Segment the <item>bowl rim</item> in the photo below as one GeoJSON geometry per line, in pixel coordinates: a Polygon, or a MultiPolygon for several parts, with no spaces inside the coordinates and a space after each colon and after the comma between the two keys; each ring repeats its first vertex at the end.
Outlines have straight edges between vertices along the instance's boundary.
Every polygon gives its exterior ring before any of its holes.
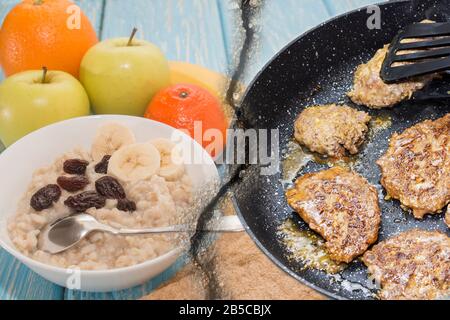
{"type": "MultiPolygon", "coordinates": [[[[89,120],[95,118],[101,120],[115,120],[119,121],[125,118],[134,121],[148,121],[159,126],[163,126],[173,130],[179,130],[164,123],[142,117],[112,114],[105,114],[101,115],[91,115],[73,118],[53,123],[29,133],[12,144],[0,154],[1,159],[10,152],[14,148],[25,140],[40,132],[50,130],[56,127],[59,127],[71,122],[78,121],[89,120]]],[[[179,245],[165,253],[152,259],[147,260],[133,265],[118,268],[95,270],[88,270],[77,268],[81,276],[91,276],[109,274],[117,274],[146,267],[159,262],[164,259],[175,254],[180,255],[185,250],[183,245],[179,245]]],[[[65,273],[69,270],[75,270],[76,268],[65,268],[49,264],[30,258],[18,250],[12,245],[7,244],[0,237],[0,246],[15,258],[28,266],[34,266],[54,272],[65,273]]],[[[209,156],[207,158],[208,163],[202,165],[213,165],[215,178],[220,179],[216,164],[212,158],[198,142],[182,131],[178,131],[185,137],[205,154],[209,156]]]]}

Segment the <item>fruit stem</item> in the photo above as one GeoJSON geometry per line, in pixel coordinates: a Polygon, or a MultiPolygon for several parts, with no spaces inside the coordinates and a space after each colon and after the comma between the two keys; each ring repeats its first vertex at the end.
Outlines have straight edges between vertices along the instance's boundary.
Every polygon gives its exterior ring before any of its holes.
{"type": "Polygon", "coordinates": [[[41,83],[45,84],[46,83],[46,79],[47,71],[48,71],[47,67],[43,66],[42,69],[43,69],[43,73],[41,83]]]}
{"type": "Polygon", "coordinates": [[[43,4],[43,0],[35,0],[33,4],[35,5],[39,5],[43,4]]]}
{"type": "Polygon", "coordinates": [[[137,29],[138,28],[134,27],[131,34],[127,44],[127,46],[131,46],[132,44],[133,39],[137,31],[137,29]]]}

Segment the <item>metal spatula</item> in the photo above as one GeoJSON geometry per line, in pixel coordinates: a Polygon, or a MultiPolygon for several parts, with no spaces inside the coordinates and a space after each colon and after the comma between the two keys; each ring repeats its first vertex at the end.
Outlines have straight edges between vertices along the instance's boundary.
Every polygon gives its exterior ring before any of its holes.
{"type": "MultiPolygon", "coordinates": [[[[380,75],[383,80],[387,83],[391,83],[405,80],[412,77],[441,72],[450,70],[450,23],[417,23],[409,26],[400,32],[393,40],[389,48],[389,51],[383,63],[380,75]],[[411,51],[405,53],[404,50],[411,51]]],[[[446,92],[450,91],[448,86],[446,92]]]]}

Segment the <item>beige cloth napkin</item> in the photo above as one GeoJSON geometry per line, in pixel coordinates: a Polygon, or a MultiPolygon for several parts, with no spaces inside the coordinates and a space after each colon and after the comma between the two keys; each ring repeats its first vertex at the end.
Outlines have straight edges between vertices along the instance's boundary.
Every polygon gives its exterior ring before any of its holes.
{"type": "MultiPolygon", "coordinates": [[[[245,232],[224,234],[216,241],[213,247],[214,252],[212,262],[214,279],[219,285],[219,295],[212,298],[217,299],[251,300],[258,299],[324,299],[324,297],[315,291],[303,285],[280,269],[264,255],[245,232]]],[[[207,281],[197,267],[190,263],[173,278],[143,299],[152,300],[178,299],[183,300],[208,299],[207,281]]]]}

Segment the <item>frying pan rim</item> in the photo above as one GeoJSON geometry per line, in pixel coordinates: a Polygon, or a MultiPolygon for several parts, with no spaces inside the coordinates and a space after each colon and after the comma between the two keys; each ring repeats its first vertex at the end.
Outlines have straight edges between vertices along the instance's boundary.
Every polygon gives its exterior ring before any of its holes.
{"type": "Polygon", "coordinates": [[[330,292],[325,289],[321,288],[314,284],[306,280],[298,275],[285,265],[279,260],[274,257],[262,244],[255,235],[251,229],[248,225],[240,209],[234,196],[232,196],[232,201],[238,216],[240,219],[247,233],[256,244],[259,249],[279,268],[286,273],[301,283],[309,287],[330,298],[337,300],[348,300],[347,298],[340,296],[330,292]]]}
{"type": "MultiPolygon", "coordinates": [[[[349,300],[348,298],[335,294],[312,283],[301,277],[277,259],[265,248],[252,231],[240,209],[234,194],[231,198],[237,214],[241,220],[247,233],[256,244],[258,247],[275,265],[298,281],[328,297],[337,300],[349,300]]],[[[330,18],[314,27],[301,34],[289,42],[278,51],[256,74],[250,82],[245,91],[242,99],[240,105],[243,105],[249,93],[262,74],[273,62],[289,48],[301,39],[307,36],[322,27],[347,16],[360,11],[370,5],[366,5],[330,18]]],[[[382,6],[389,4],[412,2],[409,0],[387,0],[380,2],[371,5],[382,6]]]]}

